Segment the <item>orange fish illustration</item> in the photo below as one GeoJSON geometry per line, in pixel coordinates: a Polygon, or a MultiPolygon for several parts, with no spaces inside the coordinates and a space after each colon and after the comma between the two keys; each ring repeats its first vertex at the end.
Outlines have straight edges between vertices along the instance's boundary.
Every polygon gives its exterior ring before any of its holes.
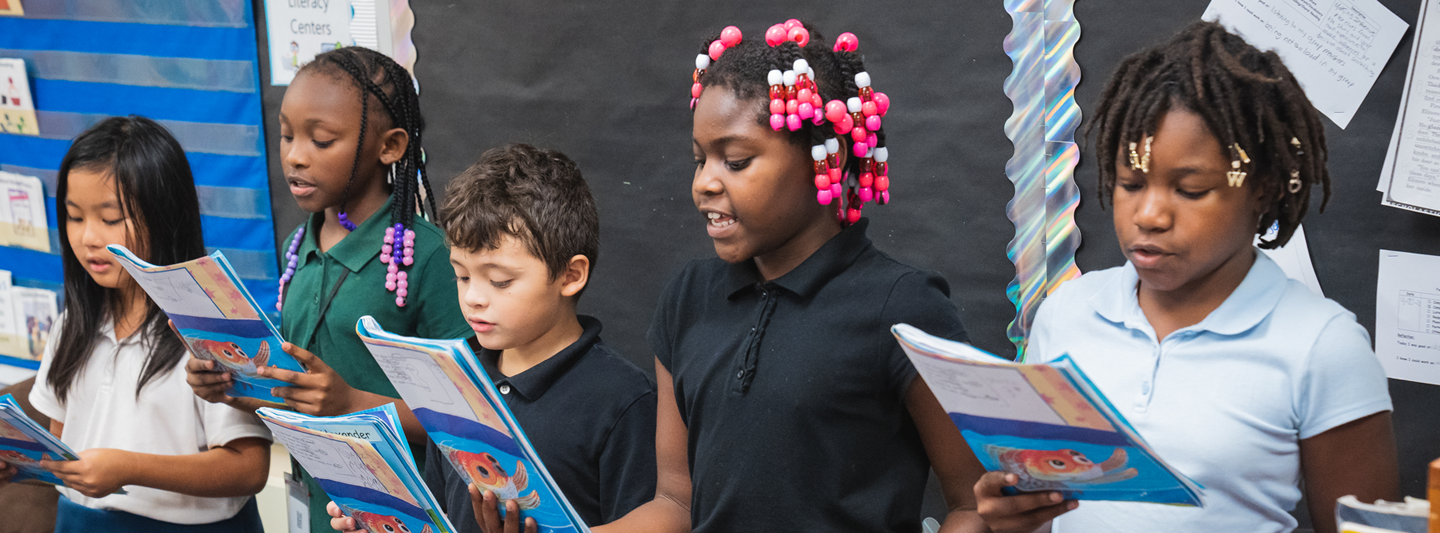
{"type": "Polygon", "coordinates": [[[256,355],[252,358],[248,356],[240,346],[234,342],[209,340],[196,338],[190,341],[191,348],[198,357],[215,360],[226,368],[250,375],[255,374],[259,367],[263,366],[267,363],[270,349],[267,341],[262,341],[256,355]]]}
{"type": "Polygon", "coordinates": [[[535,509],[542,503],[536,490],[532,490],[522,497],[520,493],[528,487],[528,476],[523,462],[516,460],[516,472],[512,475],[506,472],[495,457],[488,453],[473,453],[446,448],[447,455],[453,465],[473,481],[482,491],[487,489],[492,491],[500,501],[515,500],[521,510],[535,509]]]}
{"type": "MultiPolygon", "coordinates": [[[[27,456],[20,452],[12,450],[0,450],[0,462],[10,463],[22,468],[27,467],[31,467],[38,468],[39,464],[39,460],[27,456]]],[[[44,457],[49,460],[49,456],[47,453],[44,457]]]]}
{"type": "MultiPolygon", "coordinates": [[[[356,510],[346,507],[349,516],[355,520],[358,526],[371,533],[413,533],[397,516],[388,516],[356,510]]],[[[431,530],[428,524],[424,524],[421,533],[429,533],[431,530]]]]}
{"type": "Polygon", "coordinates": [[[1139,473],[1134,467],[1122,469],[1128,461],[1127,453],[1118,447],[1107,461],[1097,464],[1081,453],[1071,449],[1049,450],[1028,450],[987,444],[987,452],[1001,464],[1003,470],[1017,475],[1021,479],[1017,486],[1023,490],[1049,490],[1077,484],[1100,484],[1117,482],[1133,478],[1139,473]]]}

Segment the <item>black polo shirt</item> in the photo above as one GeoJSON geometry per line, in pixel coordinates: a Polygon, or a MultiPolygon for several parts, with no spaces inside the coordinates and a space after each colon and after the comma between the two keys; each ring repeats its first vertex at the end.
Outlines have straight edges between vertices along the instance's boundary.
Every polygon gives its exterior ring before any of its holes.
{"type": "Polygon", "coordinates": [[[887,328],[902,321],[948,339],[967,340],[943,277],[899,263],[874,247],[866,236],[864,219],[831,239],[793,271],[765,283],[751,260],[731,265],[718,259],[692,261],[666,289],[647,337],[659,361],[672,374],[678,407],[688,430],[692,496],[692,523],[694,532],[797,531],[919,532],[921,505],[930,463],[903,398],[917,373],[887,328]]]}
{"type": "MultiPolygon", "coordinates": [[[[497,370],[499,352],[481,348],[471,339],[479,359],[559,487],[587,525],[600,525],[614,520],[654,498],[656,473],[655,452],[656,398],[654,382],[637,367],[604,346],[600,339],[601,323],[592,317],[578,316],[584,331],[577,341],[541,363],[517,375],[506,377],[497,370]]],[[[465,480],[440,453],[432,441],[427,446],[425,481],[460,532],[481,532],[475,520],[465,480]]]]}

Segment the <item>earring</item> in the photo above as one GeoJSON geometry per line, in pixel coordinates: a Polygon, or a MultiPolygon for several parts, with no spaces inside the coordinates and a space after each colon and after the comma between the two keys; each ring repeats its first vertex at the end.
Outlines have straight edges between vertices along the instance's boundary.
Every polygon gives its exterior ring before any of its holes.
{"type": "Polygon", "coordinates": [[[1296,194],[1301,190],[1303,183],[1300,178],[1300,172],[1297,170],[1291,170],[1291,178],[1288,183],[1288,189],[1291,194],[1296,194]]]}
{"type": "Polygon", "coordinates": [[[1241,187],[1248,173],[1241,170],[1242,161],[1247,164],[1250,163],[1250,159],[1243,149],[1236,144],[1232,144],[1232,148],[1236,153],[1238,158],[1232,161],[1232,170],[1226,173],[1229,186],[1234,187],[1241,187]]]}

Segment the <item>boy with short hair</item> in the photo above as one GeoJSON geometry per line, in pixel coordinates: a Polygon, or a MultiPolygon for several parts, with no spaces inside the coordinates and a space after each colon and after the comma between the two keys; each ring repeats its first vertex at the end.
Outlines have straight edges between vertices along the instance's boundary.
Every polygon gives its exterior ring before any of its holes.
{"type": "MultiPolygon", "coordinates": [[[[474,331],[478,357],[562,491],[586,524],[597,525],[616,519],[655,496],[654,438],[656,404],[655,385],[642,371],[600,343],[600,321],[576,314],[575,304],[586,285],[598,254],[599,222],[594,200],[575,163],[559,152],[514,143],[488,152],[449,184],[440,219],[450,245],[461,309],[474,331]]],[[[426,482],[460,532],[510,530],[499,517],[495,496],[487,490],[483,495],[447,462],[433,441],[427,445],[426,482]]],[[[331,507],[332,525],[343,530],[355,526],[331,507]]],[[[507,503],[506,517],[520,517],[513,501],[507,503]]],[[[534,519],[526,519],[525,530],[533,530],[534,519]]]]}

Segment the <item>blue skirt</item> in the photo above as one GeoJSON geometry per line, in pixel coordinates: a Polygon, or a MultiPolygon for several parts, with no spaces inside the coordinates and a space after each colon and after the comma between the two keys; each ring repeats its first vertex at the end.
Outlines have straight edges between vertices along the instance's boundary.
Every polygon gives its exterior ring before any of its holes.
{"type": "Polygon", "coordinates": [[[75,503],[62,495],[59,500],[55,529],[56,533],[76,533],[102,531],[118,533],[135,532],[172,533],[264,533],[255,498],[251,498],[234,517],[213,523],[192,525],[168,523],[122,511],[93,509],[75,503]]]}

